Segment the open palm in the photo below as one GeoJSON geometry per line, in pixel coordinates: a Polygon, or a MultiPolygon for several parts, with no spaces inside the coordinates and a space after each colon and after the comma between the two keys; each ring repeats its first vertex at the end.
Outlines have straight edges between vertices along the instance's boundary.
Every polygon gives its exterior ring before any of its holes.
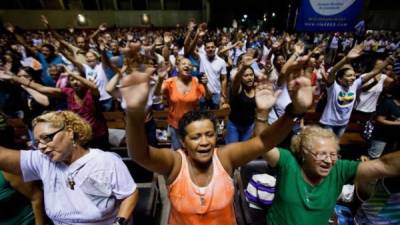
{"type": "Polygon", "coordinates": [[[12,79],[12,75],[11,74],[6,72],[7,71],[0,71],[0,80],[11,80],[12,79]]]}
{"type": "Polygon", "coordinates": [[[122,79],[120,89],[122,96],[126,102],[127,108],[128,111],[144,110],[148,96],[149,90],[149,81],[151,74],[153,74],[155,70],[154,68],[147,68],[145,72],[141,72],[135,71],[130,74],[122,79]]]}
{"type": "Polygon", "coordinates": [[[273,84],[265,79],[265,80],[262,81],[257,83],[255,95],[255,99],[257,107],[257,109],[264,110],[269,110],[275,104],[278,97],[280,93],[280,91],[274,91],[273,84]]]}
{"type": "Polygon", "coordinates": [[[364,49],[365,46],[362,44],[358,44],[360,45],[356,45],[353,49],[351,49],[347,55],[347,56],[349,59],[353,59],[359,57],[362,53],[364,49]]]}
{"type": "Polygon", "coordinates": [[[310,79],[303,76],[300,76],[288,82],[288,89],[293,105],[294,109],[294,113],[298,114],[305,113],[312,104],[313,102],[313,86],[312,88],[311,83],[310,79]]]}

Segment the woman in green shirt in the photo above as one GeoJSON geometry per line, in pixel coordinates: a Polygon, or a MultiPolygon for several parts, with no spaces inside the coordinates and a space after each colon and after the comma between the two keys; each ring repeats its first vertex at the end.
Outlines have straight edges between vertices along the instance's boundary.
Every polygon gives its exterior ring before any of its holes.
{"type": "MultiPolygon", "coordinates": [[[[40,188],[32,182],[24,183],[20,177],[0,170],[0,225],[44,225],[45,223],[43,205],[43,196],[40,188]]],[[[0,112],[0,145],[10,147],[15,144],[13,140],[14,133],[12,128],[7,125],[7,119],[4,113],[0,112]]]]}
{"type": "MultiPolygon", "coordinates": [[[[400,151],[388,154],[379,159],[363,162],[344,160],[340,160],[337,153],[339,148],[338,141],[334,133],[329,130],[314,126],[306,127],[297,135],[292,138],[291,150],[275,148],[267,152],[264,157],[272,167],[276,167],[278,172],[277,181],[277,191],[272,205],[267,214],[267,225],[322,225],[327,224],[343,185],[357,180],[365,181],[372,180],[384,177],[400,175],[400,151]]],[[[256,122],[257,130],[264,125],[256,122]]]]}
{"type": "Polygon", "coordinates": [[[33,182],[24,183],[20,176],[13,175],[0,170],[0,225],[44,225],[45,223],[43,205],[43,198],[42,191],[33,182]]]}

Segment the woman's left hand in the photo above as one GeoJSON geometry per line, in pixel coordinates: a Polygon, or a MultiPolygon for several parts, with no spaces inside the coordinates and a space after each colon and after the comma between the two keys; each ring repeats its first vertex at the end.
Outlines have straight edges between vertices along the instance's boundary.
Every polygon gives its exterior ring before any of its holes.
{"type": "Polygon", "coordinates": [[[262,110],[268,110],[275,104],[277,99],[281,92],[280,90],[275,91],[272,82],[268,81],[266,77],[264,78],[263,78],[258,82],[256,86],[255,97],[257,108],[257,109],[262,110]]]}
{"type": "Polygon", "coordinates": [[[305,113],[312,104],[313,102],[313,93],[314,89],[311,85],[311,83],[310,79],[303,76],[300,76],[288,82],[288,90],[293,104],[294,114],[300,114],[305,113]]]}

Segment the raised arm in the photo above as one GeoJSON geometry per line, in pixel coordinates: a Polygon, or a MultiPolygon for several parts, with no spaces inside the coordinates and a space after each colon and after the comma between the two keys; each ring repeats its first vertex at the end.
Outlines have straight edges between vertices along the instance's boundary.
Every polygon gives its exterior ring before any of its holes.
{"type": "Polygon", "coordinates": [[[88,88],[89,88],[93,95],[98,96],[100,95],[99,91],[95,83],[92,81],[86,79],[77,72],[69,72],[68,70],[68,75],[75,79],[79,81],[85,86],[88,88]]]}
{"type": "Polygon", "coordinates": [[[166,79],[168,74],[168,70],[170,70],[165,66],[163,66],[157,70],[157,80],[158,78],[156,85],[154,93],[156,96],[160,96],[164,95],[164,93],[163,84],[166,79]]]}
{"type": "Polygon", "coordinates": [[[45,95],[31,88],[30,88],[23,86],[21,87],[30,94],[36,102],[37,102],[41,105],[46,107],[50,105],[50,102],[48,96],[45,95]]]}
{"type": "Polygon", "coordinates": [[[119,68],[118,67],[113,65],[111,62],[110,58],[107,56],[105,40],[101,38],[98,39],[100,39],[98,43],[99,49],[101,53],[101,61],[103,65],[103,67],[105,66],[110,68],[113,72],[113,73],[117,73],[119,72],[119,68]]]}
{"type": "Polygon", "coordinates": [[[238,67],[238,69],[235,76],[234,77],[231,87],[231,94],[236,95],[238,95],[240,90],[241,79],[244,74],[246,69],[250,67],[252,63],[253,63],[257,60],[247,55],[243,57],[242,61],[238,67]]]}
{"type": "Polygon", "coordinates": [[[37,49],[28,44],[25,40],[24,37],[19,34],[15,32],[15,27],[11,24],[10,23],[6,23],[5,26],[6,29],[15,36],[16,40],[21,44],[29,51],[33,54],[36,54],[37,50],[37,49]]]}
{"type": "Polygon", "coordinates": [[[0,170],[1,170],[17,175],[21,175],[20,160],[20,151],[14,149],[10,149],[0,146],[0,170]]]}
{"type": "Polygon", "coordinates": [[[346,56],[342,58],[339,62],[335,64],[329,72],[328,74],[327,83],[328,86],[332,84],[335,80],[336,76],[336,72],[342,68],[345,65],[351,62],[351,60],[352,60],[360,56],[362,53],[364,49],[364,45],[362,44],[358,44],[360,45],[356,45],[353,49],[352,48],[346,56]]]}
{"type": "Polygon", "coordinates": [[[362,162],[359,164],[356,175],[356,181],[368,181],[386,177],[392,177],[400,175],[400,150],[392,153],[387,154],[378,159],[362,162]]]}
{"type": "Polygon", "coordinates": [[[61,50],[62,53],[67,59],[68,60],[73,64],[76,66],[80,73],[85,73],[85,69],[82,63],[78,62],[70,53],[64,50],[61,50]]]}
{"type": "Polygon", "coordinates": [[[184,44],[184,54],[186,58],[189,55],[190,51],[189,51],[191,43],[191,34],[194,29],[195,25],[196,24],[192,21],[189,21],[188,28],[185,35],[184,44]]]}
{"type": "Polygon", "coordinates": [[[149,91],[149,80],[150,76],[155,70],[149,67],[145,72],[133,72],[129,75],[124,77],[121,81],[121,93],[127,104],[126,117],[126,125],[127,137],[128,153],[132,159],[147,169],[164,175],[168,177],[175,167],[175,170],[180,162],[180,157],[178,153],[170,150],[171,149],[156,149],[148,145],[147,139],[144,126],[145,116],[145,107],[149,91]],[[135,95],[135,99],[131,97],[135,95]]]}
{"type": "Polygon", "coordinates": [[[3,171],[3,175],[13,188],[22,194],[29,199],[30,199],[33,211],[35,218],[35,225],[45,225],[45,217],[44,208],[43,193],[39,186],[36,183],[32,182],[24,182],[20,176],[18,176],[4,172],[3,171]]]}
{"type": "Polygon", "coordinates": [[[235,48],[240,45],[240,41],[238,41],[232,45],[228,46],[224,46],[223,48],[219,49],[218,50],[218,55],[220,56],[224,54],[226,52],[234,48],[235,48]]]}
{"type": "Polygon", "coordinates": [[[383,60],[377,60],[377,61],[373,69],[369,72],[364,75],[361,79],[362,79],[362,83],[364,84],[379,74],[380,74],[383,69],[394,60],[392,58],[391,56],[382,61],[383,60]]]}
{"type": "Polygon", "coordinates": [[[74,48],[79,48],[64,40],[63,36],[61,36],[58,32],[53,29],[52,29],[46,16],[42,15],[41,16],[41,21],[44,26],[49,30],[54,37],[61,45],[69,50],[69,51],[74,52],[74,48]]]}
{"type": "Polygon", "coordinates": [[[123,74],[124,73],[125,73],[127,67],[125,64],[120,71],[119,69],[118,71],[110,80],[107,84],[106,86],[106,90],[110,95],[114,95],[115,93],[115,89],[119,83],[122,78],[123,74]]]}
{"type": "MultiPolygon", "coordinates": [[[[313,88],[311,87],[311,83],[309,79],[304,77],[300,77],[289,82],[288,85],[289,92],[293,102],[286,109],[286,113],[270,126],[266,128],[257,136],[247,141],[231,144],[221,148],[220,155],[221,160],[225,168],[231,173],[236,168],[243,165],[275,147],[277,145],[289,134],[293,125],[295,124],[296,118],[305,113],[312,103],[312,98],[313,88]]],[[[276,99],[278,93],[271,94],[272,87],[267,85],[264,87],[257,86],[256,101],[264,99],[260,101],[267,101],[268,98],[272,98],[276,99]]]]}
{"type": "Polygon", "coordinates": [[[199,38],[205,36],[207,32],[207,25],[205,23],[201,23],[203,24],[200,24],[196,32],[195,37],[191,41],[188,47],[189,48],[184,47],[185,55],[186,57],[189,54],[193,54],[199,38]]]}
{"type": "Polygon", "coordinates": [[[31,80],[25,79],[27,78],[19,77],[18,76],[8,73],[3,72],[5,71],[0,71],[0,79],[13,81],[20,84],[33,89],[41,93],[46,94],[57,96],[61,94],[62,93],[60,88],[57,88],[45,86],[37,83],[31,80]]]}
{"type": "Polygon", "coordinates": [[[93,40],[99,33],[100,31],[104,31],[108,28],[106,28],[106,23],[103,23],[99,25],[98,29],[89,36],[89,40],[93,40]]]}
{"type": "Polygon", "coordinates": [[[299,69],[303,67],[304,64],[308,61],[310,54],[300,57],[300,56],[304,51],[304,44],[302,41],[298,41],[294,46],[294,52],[289,58],[284,65],[283,65],[279,75],[278,81],[278,85],[280,85],[285,82],[287,82],[287,79],[289,75],[290,74],[294,71],[299,69]]]}

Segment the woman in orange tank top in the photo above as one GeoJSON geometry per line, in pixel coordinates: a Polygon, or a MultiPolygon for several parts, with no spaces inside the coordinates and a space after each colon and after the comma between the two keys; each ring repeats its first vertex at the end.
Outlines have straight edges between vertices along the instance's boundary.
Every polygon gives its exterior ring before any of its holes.
{"type": "MultiPolygon", "coordinates": [[[[127,136],[128,148],[135,161],[147,169],[163,175],[166,177],[171,203],[171,209],[169,221],[169,225],[235,225],[236,221],[233,206],[234,187],[231,178],[235,169],[256,158],[274,147],[284,139],[294,124],[294,118],[305,112],[312,102],[312,90],[309,79],[304,78],[297,78],[288,84],[292,100],[284,115],[272,125],[264,129],[260,134],[247,141],[234,143],[216,148],[216,125],[214,116],[207,112],[189,111],[179,120],[179,131],[183,150],[175,151],[168,149],[158,149],[148,146],[144,129],[144,109],[149,89],[148,80],[150,75],[154,70],[149,69],[144,72],[136,72],[122,79],[121,92],[127,103],[127,136]],[[136,98],[129,98],[134,94],[136,98]]],[[[272,89],[272,84],[267,84],[264,80],[258,83],[256,91],[257,112],[256,119],[266,121],[269,108],[274,104],[277,94],[272,89]]]]}
{"type": "Polygon", "coordinates": [[[192,63],[186,58],[182,58],[178,63],[178,75],[164,80],[165,76],[164,72],[159,81],[155,89],[155,95],[159,96],[162,95],[168,102],[168,123],[171,136],[171,143],[174,150],[180,149],[182,147],[179,140],[178,131],[178,123],[181,117],[187,112],[197,108],[200,98],[205,97],[206,93],[206,89],[203,84],[205,84],[207,80],[200,81],[195,77],[192,76],[192,63]]]}

